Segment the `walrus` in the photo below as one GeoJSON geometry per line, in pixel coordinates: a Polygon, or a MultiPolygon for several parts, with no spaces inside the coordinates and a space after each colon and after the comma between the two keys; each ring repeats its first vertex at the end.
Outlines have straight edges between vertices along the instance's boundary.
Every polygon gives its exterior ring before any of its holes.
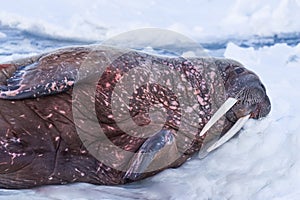
{"type": "Polygon", "coordinates": [[[272,108],[264,86],[257,75],[236,61],[223,58],[197,58],[165,57],[128,49],[127,50],[105,46],[83,46],[65,48],[27,58],[0,64],[0,188],[29,188],[43,185],[82,182],[103,185],[113,185],[124,184],[143,179],[158,173],[165,169],[178,167],[198,152],[204,151],[221,138],[243,117],[257,119],[267,116],[272,108]],[[210,120],[226,100],[230,98],[236,100],[223,114],[210,124],[210,120]],[[179,96],[186,92],[192,95],[185,98],[179,96]],[[91,112],[95,113],[96,119],[92,119],[91,112]],[[104,134],[97,134],[100,128],[104,134]],[[117,111],[113,110],[113,105],[117,106],[117,111]],[[126,94],[130,100],[125,101],[126,94]],[[160,80],[166,79],[162,85],[160,80]],[[159,111],[151,111],[152,107],[159,111]],[[130,118],[134,123],[128,123],[130,118]],[[139,128],[140,133],[135,132],[139,128]]]}

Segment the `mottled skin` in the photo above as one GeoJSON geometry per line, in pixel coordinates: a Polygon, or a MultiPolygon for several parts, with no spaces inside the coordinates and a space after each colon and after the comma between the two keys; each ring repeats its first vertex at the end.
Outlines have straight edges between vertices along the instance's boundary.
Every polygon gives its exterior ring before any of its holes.
{"type": "Polygon", "coordinates": [[[266,94],[265,88],[256,75],[235,61],[224,59],[193,58],[187,61],[181,58],[162,58],[133,51],[125,51],[108,47],[101,47],[96,50],[91,47],[76,47],[59,50],[54,52],[4,64],[0,64],[0,187],[7,188],[27,188],[49,184],[62,184],[76,182],[84,182],[109,185],[122,184],[142,179],[153,175],[167,168],[180,166],[182,164],[209,141],[225,133],[239,118],[249,114],[256,119],[266,116],[270,111],[270,102],[266,94]],[[164,87],[154,84],[147,85],[139,88],[130,102],[130,115],[138,126],[145,126],[152,121],[148,114],[150,106],[161,103],[166,110],[167,116],[163,129],[150,138],[134,137],[125,133],[119,128],[114,120],[110,106],[112,92],[117,82],[128,70],[149,63],[163,65],[167,71],[176,70],[192,83],[193,89],[199,104],[199,110],[193,110],[199,115],[199,129],[195,132],[189,131],[189,122],[181,121],[181,125],[185,126],[187,131],[176,133],[178,129],[181,115],[180,105],[176,105],[176,95],[164,87]],[[96,159],[83,144],[78,135],[74,121],[72,107],[73,84],[82,84],[83,92],[89,98],[88,87],[84,81],[94,79],[97,87],[94,103],[99,123],[111,142],[125,150],[133,152],[141,152],[155,149],[151,159],[142,157],[142,161],[136,161],[139,156],[129,157],[120,157],[113,161],[118,165],[128,165],[128,171],[117,170],[96,159]],[[239,102],[227,113],[220,126],[213,129],[202,137],[197,135],[216,110],[228,97],[238,98],[239,102]],[[179,157],[173,162],[162,168],[152,171],[143,173],[145,167],[158,156],[172,156],[174,144],[178,150],[183,149],[179,157]],[[99,67],[105,68],[100,81],[96,75],[99,67]],[[78,70],[81,65],[87,66],[86,73],[78,75],[78,70]],[[158,143],[164,147],[170,143],[172,147],[161,153],[156,150],[162,148],[158,143]],[[220,84],[225,86],[223,93],[217,89],[220,84]],[[216,79],[217,76],[209,77],[213,71],[222,79],[216,79]],[[192,141],[186,146],[185,141],[188,137],[192,141]],[[136,168],[140,169],[141,173],[131,172],[136,168]],[[213,66],[208,72],[204,66],[213,66]]]}

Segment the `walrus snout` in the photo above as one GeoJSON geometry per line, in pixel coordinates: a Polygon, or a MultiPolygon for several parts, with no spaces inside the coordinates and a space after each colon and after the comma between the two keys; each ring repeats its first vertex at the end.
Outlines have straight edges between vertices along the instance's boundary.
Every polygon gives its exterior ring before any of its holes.
{"type": "Polygon", "coordinates": [[[266,97],[261,100],[263,101],[258,102],[256,106],[256,108],[251,114],[251,118],[258,119],[264,117],[265,117],[270,113],[271,109],[271,103],[269,98],[266,94],[265,96],[266,97]]]}
{"type": "Polygon", "coordinates": [[[229,80],[232,89],[228,90],[228,96],[238,99],[237,103],[232,109],[233,115],[229,121],[235,121],[240,118],[249,114],[251,118],[258,119],[264,117],[268,115],[271,109],[271,105],[269,97],[267,95],[266,88],[261,82],[258,76],[252,72],[248,71],[243,75],[229,80]]]}
{"type": "Polygon", "coordinates": [[[231,97],[237,99],[238,101],[226,115],[227,119],[231,122],[234,123],[240,118],[250,114],[250,117],[256,119],[264,117],[268,115],[271,109],[271,105],[269,97],[267,95],[266,89],[257,75],[253,72],[247,69],[240,63],[236,61],[229,59],[218,59],[214,61],[223,79],[227,98],[231,97]]]}

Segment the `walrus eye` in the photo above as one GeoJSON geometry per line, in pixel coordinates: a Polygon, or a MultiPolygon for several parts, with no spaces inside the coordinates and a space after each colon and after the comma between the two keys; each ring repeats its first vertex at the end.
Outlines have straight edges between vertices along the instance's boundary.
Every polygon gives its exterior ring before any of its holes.
{"type": "Polygon", "coordinates": [[[243,68],[237,68],[236,70],[235,68],[235,72],[238,74],[240,74],[245,71],[244,70],[243,68]]]}

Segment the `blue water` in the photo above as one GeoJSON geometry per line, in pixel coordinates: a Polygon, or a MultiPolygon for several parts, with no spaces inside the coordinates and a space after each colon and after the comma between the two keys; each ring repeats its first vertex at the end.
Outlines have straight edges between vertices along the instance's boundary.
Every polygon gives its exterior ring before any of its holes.
{"type": "Polygon", "coordinates": [[[79,45],[85,45],[94,43],[92,42],[88,42],[76,41],[71,39],[63,38],[54,38],[50,36],[44,35],[36,35],[29,32],[6,26],[0,26],[0,32],[4,33],[8,37],[0,38],[0,56],[8,56],[14,54],[26,54],[39,52],[43,52],[51,49],[58,48],[66,46],[79,45]]]}

